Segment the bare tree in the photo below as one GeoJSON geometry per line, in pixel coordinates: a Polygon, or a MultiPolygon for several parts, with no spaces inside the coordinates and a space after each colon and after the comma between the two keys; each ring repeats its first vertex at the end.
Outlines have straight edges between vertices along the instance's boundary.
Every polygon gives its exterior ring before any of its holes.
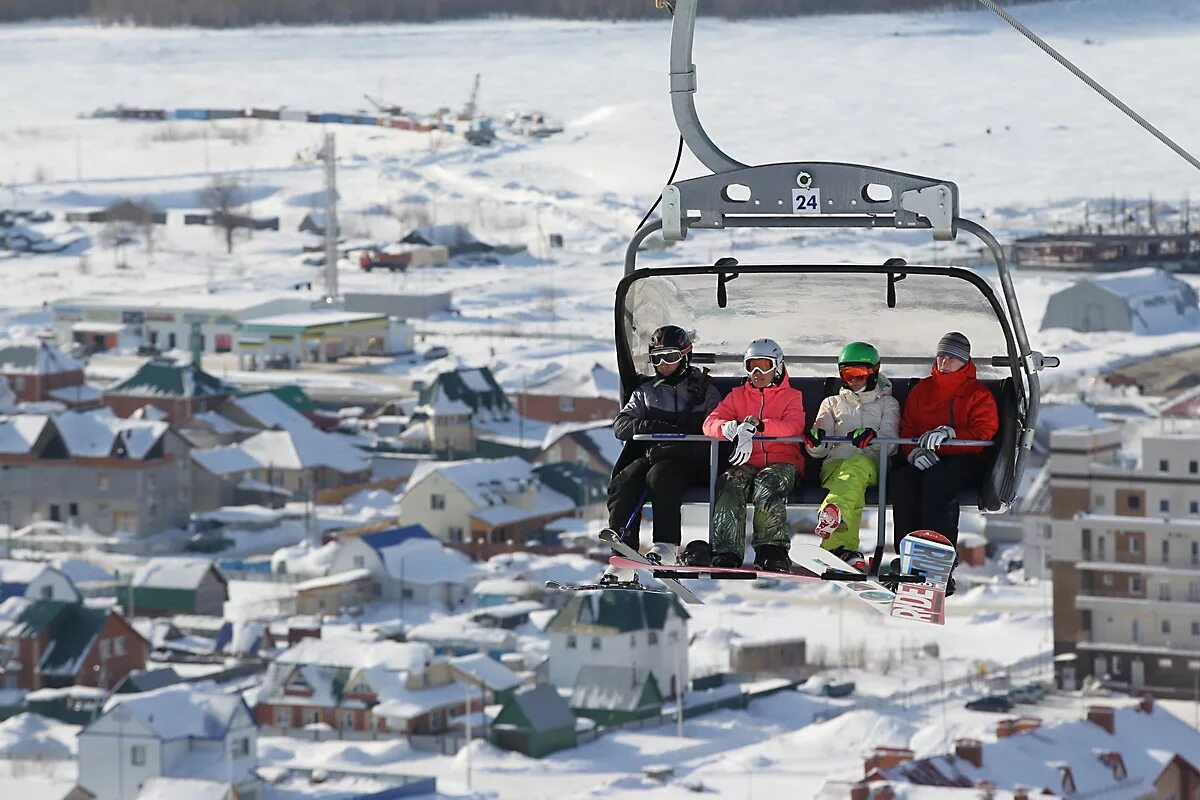
{"type": "Polygon", "coordinates": [[[123,269],[127,268],[126,255],[126,249],[128,245],[136,241],[136,228],[133,223],[119,219],[109,219],[101,230],[99,236],[100,240],[103,245],[112,249],[114,257],[114,268],[123,269]]]}
{"type": "Polygon", "coordinates": [[[238,229],[244,226],[244,219],[235,213],[235,209],[245,203],[245,194],[242,184],[233,176],[216,176],[211,184],[197,193],[197,202],[211,212],[213,226],[221,231],[224,237],[227,253],[232,253],[235,234],[238,229]]]}

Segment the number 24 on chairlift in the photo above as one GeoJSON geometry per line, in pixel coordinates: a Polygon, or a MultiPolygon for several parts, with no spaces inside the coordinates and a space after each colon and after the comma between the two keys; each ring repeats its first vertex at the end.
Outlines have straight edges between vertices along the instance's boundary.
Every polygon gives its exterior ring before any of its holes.
{"type": "Polygon", "coordinates": [[[820,189],[816,187],[810,188],[797,188],[792,190],[792,213],[800,215],[821,213],[820,189]]]}

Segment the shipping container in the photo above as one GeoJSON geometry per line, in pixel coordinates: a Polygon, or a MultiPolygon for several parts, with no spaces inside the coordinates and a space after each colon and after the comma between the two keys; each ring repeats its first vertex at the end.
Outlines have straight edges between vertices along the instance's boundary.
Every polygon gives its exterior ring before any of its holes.
{"type": "Polygon", "coordinates": [[[183,120],[205,120],[209,119],[209,111],[205,109],[195,109],[186,108],[182,109],[176,109],[174,113],[176,119],[183,120]]]}

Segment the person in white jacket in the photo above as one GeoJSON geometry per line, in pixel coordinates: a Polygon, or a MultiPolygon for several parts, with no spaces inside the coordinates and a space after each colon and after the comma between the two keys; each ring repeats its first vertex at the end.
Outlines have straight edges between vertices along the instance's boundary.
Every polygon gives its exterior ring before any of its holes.
{"type": "MultiPolygon", "coordinates": [[[[824,459],[820,472],[821,484],[828,492],[819,512],[815,532],[822,540],[821,546],[855,567],[865,571],[867,565],[859,548],[859,530],[867,489],[877,484],[881,445],[873,442],[877,437],[894,438],[898,435],[900,415],[899,403],[891,395],[891,383],[880,371],[880,357],[876,348],[867,342],[850,342],[841,351],[838,364],[842,387],[838,394],[823,400],[812,428],[805,434],[805,445],[810,456],[824,459]],[[851,441],[837,443],[825,441],[827,436],[847,436],[851,441]]],[[[894,453],[895,445],[889,445],[886,457],[894,453]]]]}

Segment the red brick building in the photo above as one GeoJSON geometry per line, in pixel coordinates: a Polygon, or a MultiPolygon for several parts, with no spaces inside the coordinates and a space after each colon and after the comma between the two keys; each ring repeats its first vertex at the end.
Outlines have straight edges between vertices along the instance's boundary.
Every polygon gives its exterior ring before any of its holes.
{"type": "Polygon", "coordinates": [[[16,344],[0,348],[0,374],[8,383],[16,400],[20,402],[40,402],[55,401],[64,403],[68,408],[79,409],[100,406],[100,392],[85,384],[83,363],[59,350],[50,340],[42,340],[36,343],[16,344]]]}
{"type": "Polygon", "coordinates": [[[558,373],[543,383],[523,388],[518,392],[511,392],[510,396],[518,413],[525,418],[555,423],[612,419],[619,409],[619,377],[614,373],[597,364],[583,375],[558,373]]]}
{"type": "Polygon", "coordinates": [[[178,365],[164,360],[156,359],[147,362],[130,378],[104,391],[104,401],[118,416],[128,417],[145,406],[151,406],[163,412],[167,421],[177,425],[199,413],[218,409],[236,390],[193,364],[178,365]]]}

